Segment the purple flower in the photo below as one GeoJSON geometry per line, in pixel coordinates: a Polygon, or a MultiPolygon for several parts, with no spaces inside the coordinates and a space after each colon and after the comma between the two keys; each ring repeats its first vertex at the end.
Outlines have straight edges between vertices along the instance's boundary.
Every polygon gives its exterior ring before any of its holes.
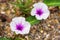
{"type": "Polygon", "coordinates": [[[47,19],[50,13],[48,9],[47,5],[41,2],[42,3],[39,2],[37,3],[36,3],[32,6],[34,7],[31,11],[31,15],[37,17],[35,18],[39,20],[46,19],[47,19]]]}
{"type": "Polygon", "coordinates": [[[13,17],[11,24],[10,22],[10,26],[11,30],[17,34],[28,34],[30,30],[31,25],[30,24],[29,22],[25,21],[25,18],[23,17],[15,17],[14,19],[13,17]]]}

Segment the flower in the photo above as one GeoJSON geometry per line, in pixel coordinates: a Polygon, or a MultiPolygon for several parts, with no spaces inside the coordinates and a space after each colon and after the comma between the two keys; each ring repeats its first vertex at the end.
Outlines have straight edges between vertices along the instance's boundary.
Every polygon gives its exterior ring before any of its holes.
{"type": "Polygon", "coordinates": [[[50,13],[48,9],[47,5],[41,2],[37,2],[39,3],[36,3],[32,6],[34,7],[31,11],[31,15],[36,17],[37,20],[47,19],[47,17],[48,17],[50,13]]]}
{"type": "Polygon", "coordinates": [[[11,24],[10,22],[10,26],[11,30],[17,34],[28,34],[31,26],[29,22],[25,21],[25,18],[23,17],[15,17],[14,19],[13,17],[11,24]]]}

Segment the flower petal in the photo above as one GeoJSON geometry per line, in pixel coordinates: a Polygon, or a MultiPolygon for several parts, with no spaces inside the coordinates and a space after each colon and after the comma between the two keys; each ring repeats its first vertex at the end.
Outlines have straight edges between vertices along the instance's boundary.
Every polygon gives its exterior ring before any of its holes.
{"type": "Polygon", "coordinates": [[[22,34],[22,32],[18,30],[15,30],[15,33],[18,34],[22,34]]]}
{"type": "Polygon", "coordinates": [[[51,13],[46,12],[48,13],[44,13],[43,15],[43,19],[47,19],[50,14],[51,13]]]}
{"type": "Polygon", "coordinates": [[[30,24],[29,22],[25,22],[24,26],[25,24],[25,27],[23,31],[24,34],[28,34],[30,30],[31,25],[30,24]]]}
{"type": "Polygon", "coordinates": [[[39,3],[36,3],[32,6],[35,8],[43,8],[44,10],[44,8],[48,9],[47,5],[41,2],[37,2],[39,3]]]}
{"type": "Polygon", "coordinates": [[[25,21],[25,18],[23,17],[16,17],[11,20],[13,21],[17,20],[21,21],[21,20],[25,21]]]}
{"type": "Polygon", "coordinates": [[[35,16],[37,20],[40,20],[44,17],[37,15],[35,16]]]}
{"type": "Polygon", "coordinates": [[[34,7],[31,11],[31,15],[34,16],[36,13],[36,9],[34,7]]]}
{"type": "Polygon", "coordinates": [[[15,31],[16,27],[14,26],[16,26],[14,22],[11,22],[10,25],[11,30],[14,31],[15,31]]]}
{"type": "Polygon", "coordinates": [[[24,17],[16,17],[11,20],[14,21],[17,25],[20,21],[21,24],[21,22],[26,20],[25,19],[24,17]]]}

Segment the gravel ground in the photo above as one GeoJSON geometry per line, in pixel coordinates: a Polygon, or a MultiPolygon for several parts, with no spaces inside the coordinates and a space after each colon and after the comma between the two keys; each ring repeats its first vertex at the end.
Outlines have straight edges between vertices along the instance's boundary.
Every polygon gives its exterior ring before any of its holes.
{"type": "Polygon", "coordinates": [[[59,7],[49,7],[49,9],[51,13],[50,13],[50,16],[48,17],[48,19],[45,20],[42,20],[39,24],[36,24],[31,27],[30,33],[26,35],[15,35],[11,31],[10,29],[9,23],[13,17],[18,16],[20,15],[20,12],[18,11],[18,8],[16,8],[17,9],[15,14],[15,11],[14,11],[14,5],[11,5],[10,3],[0,3],[0,17],[2,17],[2,18],[0,18],[0,36],[12,37],[13,38],[19,36],[20,38],[23,38],[23,40],[60,40],[60,8],[59,7]],[[2,18],[4,18],[2,19],[2,18]],[[4,19],[4,20],[3,19],[4,19]]]}

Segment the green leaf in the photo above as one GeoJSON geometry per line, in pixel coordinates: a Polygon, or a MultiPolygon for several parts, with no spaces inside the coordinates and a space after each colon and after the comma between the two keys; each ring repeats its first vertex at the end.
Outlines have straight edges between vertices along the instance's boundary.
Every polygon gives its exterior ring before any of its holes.
{"type": "Polygon", "coordinates": [[[49,6],[60,6],[60,0],[44,0],[44,4],[45,3],[49,6]]]}
{"type": "Polygon", "coordinates": [[[30,6],[33,2],[32,0],[27,0],[25,4],[26,7],[30,6]]]}
{"type": "Polygon", "coordinates": [[[20,40],[20,38],[18,37],[16,37],[15,40],[20,40]]]}
{"type": "Polygon", "coordinates": [[[26,18],[26,21],[30,22],[31,26],[32,25],[39,23],[41,21],[37,20],[34,16],[30,16],[26,18]]]}
{"type": "Polygon", "coordinates": [[[24,40],[24,38],[16,37],[15,40],[24,40]]]}
{"type": "Polygon", "coordinates": [[[13,40],[11,38],[1,37],[0,36],[0,40],[13,40]]]}

